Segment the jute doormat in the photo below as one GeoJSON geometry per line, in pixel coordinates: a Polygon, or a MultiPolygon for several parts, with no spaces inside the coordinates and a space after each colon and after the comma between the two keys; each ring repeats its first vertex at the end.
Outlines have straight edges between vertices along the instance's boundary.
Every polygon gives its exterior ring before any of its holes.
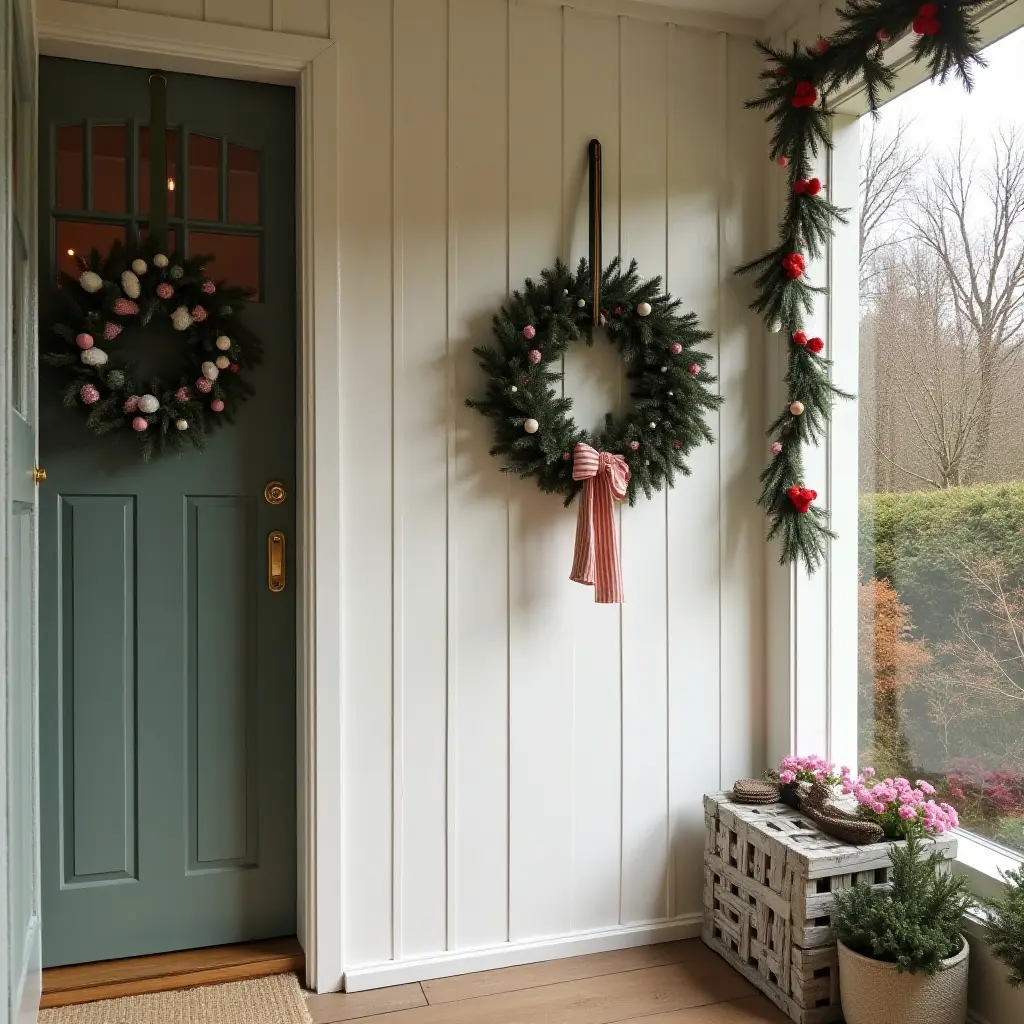
{"type": "Polygon", "coordinates": [[[312,1024],[297,978],[293,973],[263,978],[149,995],[131,996],[40,1011],[38,1024],[312,1024]]]}

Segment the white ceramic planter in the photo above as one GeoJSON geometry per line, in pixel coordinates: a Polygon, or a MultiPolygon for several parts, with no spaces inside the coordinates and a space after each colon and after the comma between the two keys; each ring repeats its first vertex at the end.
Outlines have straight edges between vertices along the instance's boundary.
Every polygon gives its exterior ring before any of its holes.
{"type": "Polygon", "coordinates": [[[841,1001],[846,1024],[964,1024],[966,1019],[969,954],[969,943],[964,937],[960,953],[944,961],[937,974],[898,972],[893,964],[865,957],[838,943],[841,1001]]]}

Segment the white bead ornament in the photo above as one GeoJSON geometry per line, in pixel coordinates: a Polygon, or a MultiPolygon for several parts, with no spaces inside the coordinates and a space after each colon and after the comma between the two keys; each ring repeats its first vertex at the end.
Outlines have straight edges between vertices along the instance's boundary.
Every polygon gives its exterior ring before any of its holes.
{"type": "Polygon", "coordinates": [[[131,265],[132,271],[137,275],[141,275],[145,274],[148,268],[146,262],[140,258],[136,258],[131,265]]]}
{"type": "Polygon", "coordinates": [[[169,260],[167,256],[163,254],[156,254],[153,258],[153,264],[159,268],[164,268],[168,266],[169,260]]]}
{"type": "Polygon", "coordinates": [[[637,314],[641,317],[646,317],[650,315],[652,308],[648,302],[644,301],[637,306],[637,314]]]}
{"type": "Polygon", "coordinates": [[[79,278],[79,282],[84,291],[91,294],[98,292],[103,286],[102,278],[96,273],[92,271],[84,271],[79,278]]]}
{"type": "Polygon", "coordinates": [[[229,350],[231,346],[231,342],[230,338],[224,335],[221,335],[217,337],[215,344],[217,349],[225,352],[229,350]]]}
{"type": "Polygon", "coordinates": [[[217,368],[221,370],[227,369],[230,364],[230,360],[227,356],[221,355],[214,361],[217,368]]]}
{"type": "Polygon", "coordinates": [[[176,430],[183,431],[187,430],[189,425],[187,420],[183,419],[179,419],[175,421],[176,430]]]}
{"type": "Polygon", "coordinates": [[[153,394],[144,394],[139,398],[138,407],[139,411],[145,414],[151,414],[156,412],[160,406],[159,400],[153,394]]]}
{"type": "Polygon", "coordinates": [[[653,430],[654,429],[656,429],[657,424],[653,421],[649,423],[649,428],[653,430]]]}
{"type": "Polygon", "coordinates": [[[108,354],[103,350],[97,347],[94,347],[81,352],[80,358],[83,364],[90,366],[101,366],[106,364],[108,360],[108,354]]]}
{"type": "Polygon", "coordinates": [[[667,366],[661,366],[660,368],[660,372],[662,373],[666,373],[667,371],[667,366]]]}
{"type": "Polygon", "coordinates": [[[530,434],[536,433],[539,429],[539,423],[536,419],[530,418],[525,420],[523,426],[525,431],[530,434]]]}
{"type": "Polygon", "coordinates": [[[131,299],[136,299],[139,297],[141,290],[139,279],[133,271],[127,270],[121,273],[121,282],[122,290],[127,297],[131,299]]]}
{"type": "Polygon", "coordinates": [[[577,300],[577,306],[580,308],[584,308],[586,305],[586,300],[581,298],[581,299],[577,300]]]}
{"type": "Polygon", "coordinates": [[[204,361],[201,366],[201,370],[204,377],[208,380],[213,381],[217,379],[219,375],[219,371],[216,365],[210,361],[204,361]]]}
{"type": "Polygon", "coordinates": [[[510,388],[510,392],[513,393],[517,393],[518,389],[517,386],[513,385],[510,388]]]}
{"type": "Polygon", "coordinates": [[[175,330],[182,331],[186,330],[193,324],[193,319],[188,309],[184,306],[179,306],[174,311],[171,317],[172,325],[175,330]]]}

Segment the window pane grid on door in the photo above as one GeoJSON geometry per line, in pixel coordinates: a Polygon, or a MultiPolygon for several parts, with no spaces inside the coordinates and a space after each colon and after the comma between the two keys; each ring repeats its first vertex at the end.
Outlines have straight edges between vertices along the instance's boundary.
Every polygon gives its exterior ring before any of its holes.
{"type": "MultiPolygon", "coordinates": [[[[167,206],[170,249],[176,241],[189,256],[212,255],[211,276],[232,285],[251,289],[257,302],[262,300],[263,249],[261,152],[220,137],[190,131],[186,125],[172,125],[167,128],[167,206]]],[[[95,248],[103,254],[116,237],[127,243],[146,238],[149,212],[149,125],[136,122],[91,122],[63,125],[56,128],[53,210],[58,236],[58,267],[74,274],[76,256],[95,248]],[[96,225],[91,238],[88,225],[96,225]]]]}

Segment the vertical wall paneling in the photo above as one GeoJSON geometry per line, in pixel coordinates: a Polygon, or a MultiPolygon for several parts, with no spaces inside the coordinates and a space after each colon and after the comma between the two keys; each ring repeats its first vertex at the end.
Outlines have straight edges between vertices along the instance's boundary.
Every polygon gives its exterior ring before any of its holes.
{"type": "MultiPolygon", "coordinates": [[[[614,927],[620,921],[621,845],[621,611],[615,606],[594,604],[592,589],[570,583],[573,604],[575,733],[574,737],[573,852],[573,929],[614,927]]],[[[620,44],[618,18],[565,8],[563,32],[563,184],[565,228],[564,252],[573,265],[588,252],[587,147],[591,137],[600,139],[603,150],[603,249],[606,262],[620,251],[619,220],[619,98],[620,44]]],[[[590,351],[578,345],[565,357],[565,394],[574,400],[573,414],[581,424],[596,426],[603,412],[621,399],[622,365],[600,335],[590,351]]],[[[561,556],[563,564],[572,564],[568,549],[561,556]]]]}
{"type": "MultiPolygon", "coordinates": [[[[573,544],[575,513],[538,491],[532,481],[513,480],[510,485],[509,588],[509,787],[509,930],[512,941],[570,932],[572,925],[572,891],[573,715],[573,587],[567,580],[573,544]]],[[[562,218],[562,9],[514,1],[509,8],[509,274],[511,287],[519,288],[526,277],[536,277],[561,254],[562,218]]]]}
{"type": "Polygon", "coordinates": [[[100,878],[132,878],[135,873],[136,826],[135,759],[135,715],[136,683],[134,603],[136,538],[135,499],[127,496],[63,496],[60,501],[60,678],[62,729],[63,878],[66,884],[100,878]]]}
{"type": "Polygon", "coordinates": [[[345,909],[346,960],[350,964],[385,961],[392,957],[392,681],[393,659],[392,586],[392,387],[393,249],[392,128],[392,4],[344,0],[339,5],[343,23],[354,28],[338,34],[340,77],[340,125],[342,176],[339,204],[341,308],[347,331],[341,339],[346,370],[341,394],[343,467],[350,486],[342,524],[344,561],[342,604],[344,696],[344,835],[352,838],[345,849],[345,909]]]}
{"type": "MultiPolygon", "coordinates": [[[[667,917],[667,868],[669,861],[667,674],[668,624],[666,594],[666,494],[660,493],[621,512],[622,551],[626,600],[622,610],[622,831],[623,837],[621,918],[624,923],[667,917]]],[[[667,102],[669,26],[621,18],[621,164],[620,207],[623,260],[637,259],[642,277],[665,276],[667,245],[667,102]]],[[[664,429],[656,422],[651,437],[664,429]]]]}
{"type": "Polygon", "coordinates": [[[721,411],[717,454],[722,471],[719,507],[721,554],[721,783],[727,787],[737,778],[760,773],[765,754],[764,728],[763,565],[765,517],[755,503],[760,489],[758,478],[768,456],[764,427],[767,421],[763,401],[764,349],[759,318],[749,309],[749,280],[736,278],[732,269],[762,251],[762,212],[764,205],[764,168],[763,119],[759,111],[744,110],[743,102],[753,95],[762,64],[758,52],[745,40],[719,36],[719,46],[724,58],[721,95],[725,104],[720,123],[728,127],[720,159],[723,188],[720,200],[721,225],[719,366],[720,387],[727,400],[721,411]]]}
{"type": "Polygon", "coordinates": [[[396,958],[433,953],[446,945],[446,622],[447,449],[445,428],[447,392],[447,0],[395,0],[394,11],[394,406],[394,621],[395,835],[394,905],[396,958]]]}
{"type": "Polygon", "coordinates": [[[508,687],[509,545],[508,480],[497,472],[488,452],[491,438],[478,413],[461,405],[464,396],[480,393],[481,379],[471,347],[488,337],[491,317],[508,290],[508,5],[506,0],[451,0],[449,10],[449,287],[451,343],[456,366],[456,465],[449,492],[449,629],[451,686],[455,692],[450,743],[456,772],[454,806],[450,806],[449,841],[454,843],[455,877],[449,879],[456,923],[448,941],[462,948],[500,943],[508,939],[508,687]]]}
{"type": "MultiPolygon", "coordinates": [[[[669,688],[668,713],[670,835],[673,872],[670,877],[671,913],[695,912],[702,900],[692,881],[702,873],[703,793],[720,787],[721,715],[720,562],[721,418],[720,413],[711,420],[719,445],[697,447],[688,460],[693,475],[680,479],[667,496],[668,522],[667,568],[669,688]]],[[[719,251],[719,214],[727,117],[721,87],[725,74],[723,40],[711,34],[676,31],[672,33],[669,61],[668,138],[668,290],[715,335],[704,346],[715,358],[710,370],[721,374],[722,326],[719,315],[722,276],[719,251]],[[705,102],[694,104],[691,97],[705,95],[705,102]]]]}
{"type": "Polygon", "coordinates": [[[273,0],[204,0],[205,10],[205,20],[218,23],[258,29],[269,30],[273,29],[273,0]]]}

